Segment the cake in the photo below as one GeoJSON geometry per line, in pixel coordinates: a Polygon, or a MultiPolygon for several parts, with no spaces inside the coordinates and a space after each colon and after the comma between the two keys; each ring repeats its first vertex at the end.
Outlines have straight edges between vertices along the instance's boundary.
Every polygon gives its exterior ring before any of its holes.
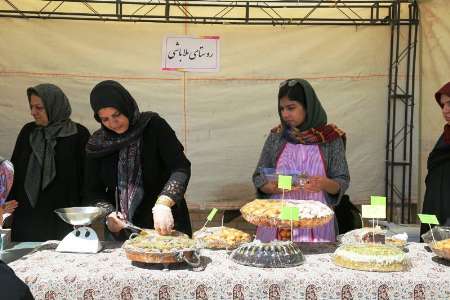
{"type": "Polygon", "coordinates": [[[402,271],[406,271],[410,264],[409,260],[404,252],[397,247],[388,245],[374,244],[347,244],[339,247],[332,256],[332,259],[335,264],[339,266],[351,269],[367,271],[389,272],[402,271]]]}
{"type": "Polygon", "coordinates": [[[193,234],[193,238],[198,241],[201,246],[205,248],[216,249],[234,249],[240,245],[251,241],[252,237],[248,233],[232,228],[223,226],[221,227],[205,227],[198,231],[193,234]]]}
{"type": "Polygon", "coordinates": [[[275,227],[284,228],[297,227],[311,228],[323,225],[331,221],[333,217],[334,213],[328,206],[318,201],[312,200],[283,200],[257,199],[248,203],[241,208],[241,212],[244,219],[250,223],[260,226],[275,227]],[[297,221],[281,220],[280,215],[283,206],[296,207],[299,209],[299,220],[297,221]]]}

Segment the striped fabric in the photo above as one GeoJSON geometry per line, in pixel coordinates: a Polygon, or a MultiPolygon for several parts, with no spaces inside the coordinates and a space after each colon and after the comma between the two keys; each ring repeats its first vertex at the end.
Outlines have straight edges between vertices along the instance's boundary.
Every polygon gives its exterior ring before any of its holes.
{"type": "MultiPolygon", "coordinates": [[[[326,176],[324,165],[318,145],[308,145],[287,143],[278,160],[276,167],[278,173],[287,170],[306,173],[310,176],[326,176]]],[[[335,242],[335,236],[334,219],[328,223],[320,227],[309,229],[294,229],[293,234],[293,241],[298,242],[335,242]]],[[[285,199],[310,200],[315,200],[326,204],[325,192],[312,193],[301,190],[285,192],[285,199]]],[[[256,238],[264,242],[268,242],[277,238],[277,228],[258,227],[256,238]]],[[[282,194],[275,194],[270,198],[275,199],[280,199],[282,194]]]]}

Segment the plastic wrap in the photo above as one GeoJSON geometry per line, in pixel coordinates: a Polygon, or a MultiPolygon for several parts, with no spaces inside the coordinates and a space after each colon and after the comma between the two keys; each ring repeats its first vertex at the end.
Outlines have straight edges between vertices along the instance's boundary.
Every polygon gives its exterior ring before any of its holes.
{"type": "Polygon", "coordinates": [[[234,262],[245,265],[263,268],[281,268],[298,266],[303,263],[305,259],[300,249],[296,244],[289,241],[273,241],[269,243],[263,243],[258,240],[242,245],[231,253],[230,257],[234,262]]]}
{"type": "Polygon", "coordinates": [[[251,235],[245,232],[236,229],[223,226],[224,227],[205,227],[198,231],[193,234],[193,238],[197,241],[201,248],[218,249],[234,249],[242,244],[250,242],[252,239],[251,235]]]}

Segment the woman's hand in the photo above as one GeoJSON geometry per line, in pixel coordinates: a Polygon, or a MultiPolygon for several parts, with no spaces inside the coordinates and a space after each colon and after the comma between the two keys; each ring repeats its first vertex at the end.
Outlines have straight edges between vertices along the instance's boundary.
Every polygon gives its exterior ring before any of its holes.
{"type": "Polygon", "coordinates": [[[282,193],[282,190],[278,188],[276,182],[270,181],[268,182],[260,188],[261,191],[266,194],[277,194],[282,193]]]}
{"type": "Polygon", "coordinates": [[[155,205],[152,210],[153,214],[154,227],[157,232],[162,235],[166,235],[170,234],[174,226],[174,221],[172,213],[171,208],[165,205],[161,204],[155,204],[155,205]]]}
{"type": "Polygon", "coordinates": [[[15,200],[11,200],[7,202],[2,206],[3,210],[3,213],[8,213],[12,214],[14,211],[18,206],[18,202],[15,200]]]}
{"type": "Polygon", "coordinates": [[[308,192],[312,192],[314,193],[322,191],[324,191],[328,193],[333,195],[338,193],[340,188],[339,184],[335,181],[325,176],[310,176],[307,182],[304,186],[304,190],[308,192]]]}
{"type": "Polygon", "coordinates": [[[108,228],[109,231],[113,233],[117,233],[121,231],[122,229],[126,227],[126,224],[125,224],[123,215],[119,212],[116,216],[116,212],[113,212],[109,214],[106,219],[106,224],[108,228]]]}

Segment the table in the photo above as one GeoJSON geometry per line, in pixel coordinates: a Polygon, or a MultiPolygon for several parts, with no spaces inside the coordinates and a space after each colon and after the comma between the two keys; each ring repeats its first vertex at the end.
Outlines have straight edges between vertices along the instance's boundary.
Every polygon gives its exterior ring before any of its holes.
{"type": "Polygon", "coordinates": [[[119,244],[107,244],[105,249],[97,254],[82,254],[58,253],[51,249],[36,251],[9,264],[18,276],[27,283],[36,299],[231,299],[235,300],[248,299],[412,299],[450,299],[450,263],[436,257],[424,249],[424,244],[410,243],[408,247],[413,266],[408,272],[390,273],[365,272],[346,269],[335,266],[331,261],[330,255],[336,248],[335,244],[301,245],[307,261],[299,267],[279,269],[263,269],[239,265],[230,260],[226,251],[202,250],[201,254],[207,265],[203,272],[195,272],[185,265],[176,265],[169,271],[163,271],[159,265],[134,265],[126,259],[125,255],[119,244]]]}

